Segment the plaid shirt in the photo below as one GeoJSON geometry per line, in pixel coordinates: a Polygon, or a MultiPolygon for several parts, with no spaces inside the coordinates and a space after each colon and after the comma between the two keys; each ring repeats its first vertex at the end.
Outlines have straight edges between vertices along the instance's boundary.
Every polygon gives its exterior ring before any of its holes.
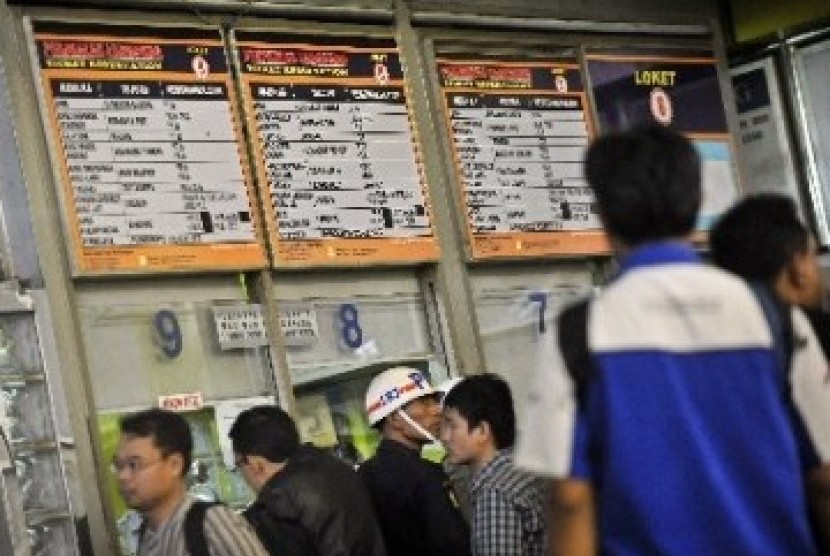
{"type": "Polygon", "coordinates": [[[546,490],[544,480],[514,467],[512,449],[499,451],[495,458],[486,464],[474,478],[471,489],[472,501],[471,543],[473,556],[543,556],[545,547],[545,508],[546,490]]]}

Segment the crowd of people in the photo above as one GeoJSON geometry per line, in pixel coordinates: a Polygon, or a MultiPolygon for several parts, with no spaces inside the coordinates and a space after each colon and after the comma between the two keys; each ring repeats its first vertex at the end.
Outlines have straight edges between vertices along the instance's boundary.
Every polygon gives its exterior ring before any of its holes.
{"type": "Polygon", "coordinates": [[[373,378],[366,393],[366,417],[382,438],[375,454],[356,470],[324,449],[302,444],[292,418],[277,406],[257,406],[239,414],[229,433],[237,470],[256,493],[256,501],[240,516],[221,504],[198,502],[186,491],[193,441],[182,415],[154,408],[124,417],[113,467],[124,502],[141,514],[139,556],[263,555],[376,556],[696,555],[811,556],[830,552],[830,372],[825,354],[830,342],[827,320],[820,308],[822,292],[815,242],[790,199],[771,194],[748,197],[727,211],[710,232],[712,264],[704,262],[692,242],[702,198],[700,161],[692,143],[668,128],[652,124],[598,138],[586,154],[585,175],[594,191],[600,218],[619,260],[619,273],[598,293],[565,309],[539,342],[548,348],[518,426],[510,387],[494,373],[468,376],[443,393],[417,368],[391,367],[373,378]],[[422,447],[440,440],[448,455],[443,465],[421,458],[422,447]],[[465,469],[466,481],[451,481],[446,468],[465,469]]]}

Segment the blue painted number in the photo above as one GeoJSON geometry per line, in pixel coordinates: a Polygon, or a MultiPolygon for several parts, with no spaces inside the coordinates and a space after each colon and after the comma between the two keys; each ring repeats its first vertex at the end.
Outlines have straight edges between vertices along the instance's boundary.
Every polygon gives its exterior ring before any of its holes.
{"type": "Polygon", "coordinates": [[[360,347],[363,343],[363,332],[359,323],[359,315],[357,306],[351,302],[340,305],[338,314],[341,334],[341,338],[345,345],[353,349],[360,347]]]}
{"type": "Polygon", "coordinates": [[[539,317],[538,324],[538,329],[540,333],[545,333],[546,329],[545,319],[547,306],[547,294],[544,292],[534,292],[529,294],[529,302],[538,304],[538,313],[539,317]]]}
{"type": "Polygon", "coordinates": [[[180,355],[183,347],[181,330],[177,319],[175,313],[169,310],[160,310],[154,316],[153,323],[155,328],[161,349],[165,356],[171,359],[176,358],[180,355]]]}

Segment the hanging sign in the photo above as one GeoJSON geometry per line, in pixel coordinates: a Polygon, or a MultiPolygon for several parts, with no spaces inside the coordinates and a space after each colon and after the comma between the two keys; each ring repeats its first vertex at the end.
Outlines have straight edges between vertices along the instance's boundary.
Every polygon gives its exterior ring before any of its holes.
{"type": "Polygon", "coordinates": [[[318,341],[319,335],[319,330],[316,312],[312,304],[304,306],[297,306],[289,309],[281,310],[279,315],[284,344],[290,348],[304,348],[312,346],[318,341]]]}
{"type": "Polygon", "coordinates": [[[188,411],[195,411],[204,408],[204,400],[202,392],[195,392],[191,393],[185,393],[162,396],[158,397],[158,407],[166,410],[179,412],[188,411]]]}
{"type": "Polygon", "coordinates": [[[792,149],[787,133],[785,112],[780,93],[773,58],[767,58],[733,68],[731,72],[738,119],[740,143],[738,151],[742,174],[745,178],[745,189],[749,192],[773,192],[789,196],[800,206],[798,186],[792,149]]]}
{"type": "Polygon", "coordinates": [[[53,150],[60,172],[62,210],[76,274],[90,274],[263,267],[266,263],[252,206],[253,190],[241,144],[232,84],[219,31],[34,23],[34,33],[46,120],[52,134],[53,150]]]}
{"type": "Polygon", "coordinates": [[[260,186],[274,258],[277,266],[309,266],[424,261],[438,258],[438,246],[431,223],[429,204],[414,127],[409,111],[399,56],[394,40],[357,40],[236,33],[235,47],[244,89],[244,98],[254,140],[260,186]]]}
{"type": "Polygon", "coordinates": [[[216,305],[212,307],[213,318],[219,344],[222,350],[257,347],[267,345],[268,339],[264,323],[264,319],[261,304],[238,304],[236,305],[216,305]]]}
{"type": "Polygon", "coordinates": [[[597,51],[586,54],[588,73],[601,131],[606,132],[625,129],[637,124],[653,121],[669,126],[690,138],[696,146],[702,162],[703,203],[697,225],[699,230],[707,230],[720,213],[733,203],[738,194],[733,171],[732,145],[719,83],[716,60],[708,53],[611,52],[597,51]]]}
{"type": "Polygon", "coordinates": [[[609,248],[596,213],[594,198],[583,176],[582,159],[593,132],[578,66],[574,60],[547,63],[456,58],[440,58],[437,63],[444,100],[447,127],[451,136],[458,182],[461,186],[472,258],[530,257],[608,252],[609,248]]]}

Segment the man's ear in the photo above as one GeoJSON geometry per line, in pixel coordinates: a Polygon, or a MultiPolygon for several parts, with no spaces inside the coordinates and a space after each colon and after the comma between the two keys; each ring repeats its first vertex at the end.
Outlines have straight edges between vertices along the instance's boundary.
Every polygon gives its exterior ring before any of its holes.
{"type": "Polygon", "coordinates": [[[184,457],[182,453],[177,452],[173,452],[166,456],[169,464],[173,466],[172,470],[176,473],[183,476],[186,475],[188,470],[184,469],[184,457]]]}
{"type": "Polygon", "coordinates": [[[785,271],[787,274],[787,278],[796,289],[803,287],[807,279],[807,273],[806,264],[808,264],[806,257],[800,254],[795,254],[786,266],[785,271]]]}
{"type": "Polygon", "coordinates": [[[481,435],[483,440],[488,440],[493,437],[492,433],[492,429],[488,421],[482,421],[474,427],[475,432],[481,435]]]}
{"type": "Polygon", "coordinates": [[[786,268],[787,278],[796,295],[796,303],[809,306],[821,304],[822,290],[823,290],[820,273],[815,255],[811,252],[795,254],[786,268]]]}
{"type": "Polygon", "coordinates": [[[257,485],[256,490],[263,485],[276,474],[281,472],[287,464],[287,460],[282,462],[272,462],[263,456],[255,455],[249,455],[247,461],[246,467],[247,471],[247,478],[250,483],[257,485]]]}
{"type": "Polygon", "coordinates": [[[248,455],[246,459],[247,462],[246,465],[251,473],[256,476],[261,476],[265,472],[266,460],[262,456],[252,455],[248,455]]]}
{"type": "Polygon", "coordinates": [[[783,269],[779,279],[784,282],[784,286],[789,290],[795,292],[799,290],[799,284],[804,281],[800,276],[799,268],[796,257],[792,257],[783,269]]]}
{"type": "Polygon", "coordinates": [[[800,305],[805,294],[807,279],[802,263],[798,255],[794,255],[779,273],[774,282],[776,293],[786,302],[800,305]]]}

